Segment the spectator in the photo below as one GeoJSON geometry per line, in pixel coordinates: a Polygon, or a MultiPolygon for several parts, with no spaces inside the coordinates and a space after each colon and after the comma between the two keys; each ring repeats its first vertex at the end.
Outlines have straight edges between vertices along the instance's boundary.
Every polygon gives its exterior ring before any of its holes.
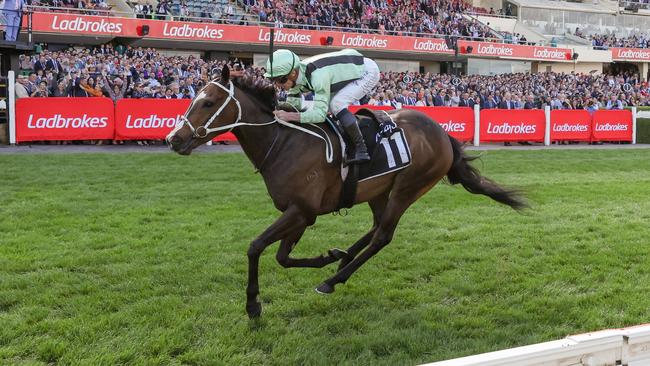
{"type": "Polygon", "coordinates": [[[24,75],[19,75],[16,77],[15,92],[16,99],[28,97],[31,95],[28,92],[27,85],[28,81],[26,76],[24,75]]]}
{"type": "Polygon", "coordinates": [[[48,85],[46,81],[42,80],[38,85],[38,86],[34,92],[29,96],[31,97],[48,97],[49,95],[48,85]]]}
{"type": "Polygon", "coordinates": [[[623,103],[619,100],[618,100],[616,95],[612,95],[607,103],[606,108],[608,110],[622,110],[623,108],[623,103]]]}

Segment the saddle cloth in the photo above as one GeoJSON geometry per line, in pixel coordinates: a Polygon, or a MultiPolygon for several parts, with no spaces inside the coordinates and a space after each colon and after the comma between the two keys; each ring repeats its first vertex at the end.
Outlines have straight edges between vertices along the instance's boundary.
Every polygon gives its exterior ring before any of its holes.
{"type": "MultiPolygon", "coordinates": [[[[357,164],[347,167],[341,166],[343,185],[337,209],[349,208],[354,205],[358,182],[369,180],[405,168],[411,164],[411,152],[404,131],[398,127],[389,115],[383,111],[375,111],[367,109],[360,109],[356,114],[359,121],[359,126],[365,141],[371,159],[368,163],[357,164]]],[[[342,144],[342,150],[345,158],[346,148],[350,149],[352,145],[349,138],[338,121],[330,121],[330,125],[337,134],[342,144]]]]}
{"type": "MultiPolygon", "coordinates": [[[[411,161],[411,152],[404,131],[395,124],[390,116],[384,111],[376,111],[364,108],[357,111],[356,115],[359,122],[359,126],[363,136],[371,158],[370,162],[358,165],[358,181],[370,180],[376,177],[400,170],[410,165],[411,161]]],[[[353,145],[339,123],[335,121],[334,126],[336,126],[335,131],[344,139],[347,149],[353,149],[353,145]]]]}

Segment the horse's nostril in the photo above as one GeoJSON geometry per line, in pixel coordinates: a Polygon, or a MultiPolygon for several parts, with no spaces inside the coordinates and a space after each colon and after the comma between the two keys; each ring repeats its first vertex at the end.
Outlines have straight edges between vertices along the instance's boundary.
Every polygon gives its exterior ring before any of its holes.
{"type": "Polygon", "coordinates": [[[168,142],[172,145],[177,145],[181,143],[182,142],[181,138],[175,135],[170,138],[169,138],[168,142]]]}

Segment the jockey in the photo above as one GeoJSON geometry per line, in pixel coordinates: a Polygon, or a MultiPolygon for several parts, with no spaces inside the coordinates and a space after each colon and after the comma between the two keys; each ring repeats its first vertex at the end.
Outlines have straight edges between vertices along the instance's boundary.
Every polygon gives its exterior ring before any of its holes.
{"type": "Polygon", "coordinates": [[[324,121],[329,110],[335,115],[341,123],[354,144],[354,155],[345,159],[348,164],[367,162],[370,158],[355,116],[348,110],[348,106],[358,101],[366,95],[370,94],[379,80],[379,68],[373,60],[366,58],[356,50],[348,49],[314,56],[301,61],[298,56],[291,51],[284,49],[273,52],[273,63],[267,62],[265,77],[270,78],[275,85],[287,91],[288,95],[287,102],[301,111],[301,94],[307,92],[314,92],[314,102],[313,107],[303,112],[297,112],[275,111],[276,118],[286,121],[292,121],[304,123],[319,123],[324,121]]]}

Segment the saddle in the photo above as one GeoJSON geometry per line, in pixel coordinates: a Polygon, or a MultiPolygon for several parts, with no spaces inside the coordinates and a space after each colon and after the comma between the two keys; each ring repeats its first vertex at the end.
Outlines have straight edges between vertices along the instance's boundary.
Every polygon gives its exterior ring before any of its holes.
{"type": "MultiPolygon", "coordinates": [[[[356,196],[358,182],[372,179],[405,168],[411,164],[411,154],[405,134],[385,111],[379,111],[363,108],[355,113],[371,159],[368,163],[354,164],[348,167],[348,172],[344,180],[343,187],[337,210],[352,207],[356,196]]],[[[347,153],[346,148],[350,149],[353,145],[338,120],[330,119],[328,124],[344,143],[342,149],[343,157],[347,153]]]]}

